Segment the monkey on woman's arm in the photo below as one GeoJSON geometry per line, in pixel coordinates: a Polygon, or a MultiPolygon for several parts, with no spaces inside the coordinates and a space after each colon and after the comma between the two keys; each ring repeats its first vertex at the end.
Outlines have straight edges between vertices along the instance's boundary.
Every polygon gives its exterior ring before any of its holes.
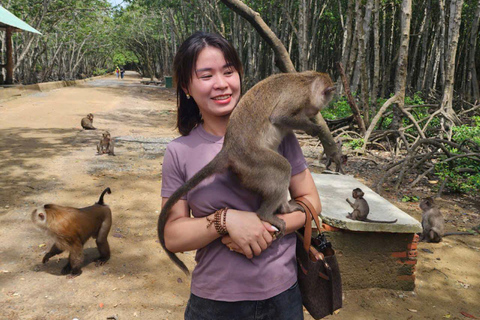
{"type": "Polygon", "coordinates": [[[161,211],[158,222],[158,232],[160,243],[173,262],[188,274],[188,270],[183,262],[165,247],[164,230],[172,207],[181,197],[196,186],[207,177],[230,169],[238,178],[243,187],[257,193],[263,199],[260,207],[256,212],[260,219],[273,225],[279,230],[277,237],[283,236],[286,226],[285,222],[274,214],[279,213],[287,213],[302,209],[294,202],[288,202],[288,191],[291,175],[291,166],[287,159],[277,152],[279,144],[293,130],[301,130],[312,136],[319,136],[323,129],[312,120],[331,101],[335,87],[331,79],[327,74],[308,71],[300,73],[279,74],[271,76],[252,87],[240,100],[230,116],[222,148],[215,158],[170,196],[161,211]]]}

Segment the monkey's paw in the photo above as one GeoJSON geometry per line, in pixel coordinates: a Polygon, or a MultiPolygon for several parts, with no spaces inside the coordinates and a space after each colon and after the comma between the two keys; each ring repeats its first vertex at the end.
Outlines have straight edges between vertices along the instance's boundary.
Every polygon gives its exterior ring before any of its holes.
{"type": "Polygon", "coordinates": [[[73,271],[72,270],[70,263],[67,263],[63,269],[62,267],[61,274],[64,275],[69,274],[73,271]]]}
{"type": "Polygon", "coordinates": [[[68,279],[72,279],[76,277],[77,277],[82,274],[82,272],[80,269],[78,272],[74,273],[68,274],[66,278],[68,279]]]}
{"type": "Polygon", "coordinates": [[[104,258],[100,257],[94,260],[95,261],[95,265],[96,267],[101,266],[102,266],[110,259],[108,258],[104,258]]]}

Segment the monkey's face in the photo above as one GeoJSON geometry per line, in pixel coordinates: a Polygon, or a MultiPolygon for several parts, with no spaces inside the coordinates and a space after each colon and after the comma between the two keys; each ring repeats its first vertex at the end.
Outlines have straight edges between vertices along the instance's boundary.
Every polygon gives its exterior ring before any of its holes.
{"type": "Polygon", "coordinates": [[[356,199],[360,198],[364,196],[364,192],[359,188],[357,188],[352,191],[352,196],[355,200],[356,199]]]}
{"type": "Polygon", "coordinates": [[[47,214],[44,208],[43,207],[39,207],[39,208],[33,210],[31,217],[32,222],[37,226],[41,228],[45,228],[47,219],[47,214]]]}
{"type": "Polygon", "coordinates": [[[89,120],[93,120],[94,117],[93,114],[88,114],[87,117],[89,120]]]}
{"type": "Polygon", "coordinates": [[[235,107],[240,97],[241,87],[239,73],[232,67],[227,65],[225,58],[221,50],[211,47],[205,47],[199,54],[193,72],[191,81],[188,88],[184,88],[185,92],[191,95],[197,104],[204,119],[211,117],[222,117],[230,114],[235,107]]]}
{"type": "Polygon", "coordinates": [[[426,198],[420,202],[419,207],[422,209],[423,213],[429,209],[432,208],[433,204],[433,199],[431,198],[426,198]]]}

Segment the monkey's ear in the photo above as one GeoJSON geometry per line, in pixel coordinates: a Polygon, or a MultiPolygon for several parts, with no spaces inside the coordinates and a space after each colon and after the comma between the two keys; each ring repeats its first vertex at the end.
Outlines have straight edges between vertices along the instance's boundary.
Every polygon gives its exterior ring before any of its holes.
{"type": "Polygon", "coordinates": [[[331,84],[331,80],[327,82],[325,78],[321,76],[314,78],[311,87],[311,101],[312,105],[316,107],[321,109],[325,108],[332,98],[333,96],[332,92],[335,90],[335,86],[328,86],[331,84]]]}
{"type": "Polygon", "coordinates": [[[327,87],[327,88],[323,90],[323,94],[327,96],[333,93],[336,89],[336,87],[334,86],[330,86],[332,87],[327,87]]]}

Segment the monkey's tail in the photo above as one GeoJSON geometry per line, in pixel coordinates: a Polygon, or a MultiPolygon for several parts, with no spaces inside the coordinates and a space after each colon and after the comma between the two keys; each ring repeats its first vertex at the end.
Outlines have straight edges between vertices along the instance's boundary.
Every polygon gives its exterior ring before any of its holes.
{"type": "Polygon", "coordinates": [[[100,196],[99,201],[96,203],[100,205],[105,205],[103,198],[105,194],[106,193],[111,194],[111,190],[108,186],[102,193],[100,196]]]}
{"type": "Polygon", "coordinates": [[[466,231],[468,232],[449,232],[444,234],[443,236],[446,237],[444,236],[459,235],[476,235],[476,233],[474,232],[470,232],[466,231]]]}
{"type": "Polygon", "coordinates": [[[167,249],[165,244],[164,231],[166,223],[172,207],[180,198],[206,178],[218,172],[221,172],[228,168],[228,156],[226,152],[222,152],[223,148],[211,162],[210,162],[182,186],[171,195],[163,207],[159,216],[157,229],[158,231],[159,242],[171,260],[187,275],[189,275],[189,271],[185,264],[172,252],[167,249]]]}
{"type": "Polygon", "coordinates": [[[393,220],[389,221],[388,221],[372,220],[367,218],[367,219],[364,220],[366,221],[376,223],[396,223],[398,219],[393,220]]]}

